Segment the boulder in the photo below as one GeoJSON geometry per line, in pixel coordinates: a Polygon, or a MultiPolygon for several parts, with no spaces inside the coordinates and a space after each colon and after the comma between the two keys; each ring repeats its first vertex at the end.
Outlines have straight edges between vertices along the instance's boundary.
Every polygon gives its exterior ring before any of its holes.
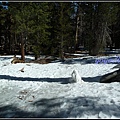
{"type": "Polygon", "coordinates": [[[118,70],[117,70],[113,72],[107,74],[101,77],[100,82],[101,83],[107,83],[116,82],[120,82],[120,69],[118,70]]]}
{"type": "Polygon", "coordinates": [[[111,69],[114,69],[119,68],[120,70],[120,64],[119,64],[115,66],[111,69]]]}

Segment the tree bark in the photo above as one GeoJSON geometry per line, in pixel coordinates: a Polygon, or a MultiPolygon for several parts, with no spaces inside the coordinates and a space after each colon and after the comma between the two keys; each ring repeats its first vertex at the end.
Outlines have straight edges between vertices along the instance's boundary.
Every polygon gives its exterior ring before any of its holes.
{"type": "Polygon", "coordinates": [[[78,26],[79,22],[79,16],[77,16],[76,25],[76,29],[75,42],[75,50],[77,50],[78,46],[78,32],[79,24],[78,26]]]}
{"type": "Polygon", "coordinates": [[[21,60],[25,61],[25,57],[24,44],[24,40],[23,33],[21,33],[21,60]]]}
{"type": "Polygon", "coordinates": [[[61,37],[61,44],[60,53],[60,57],[63,62],[64,60],[64,54],[63,41],[63,34],[61,37]]]}

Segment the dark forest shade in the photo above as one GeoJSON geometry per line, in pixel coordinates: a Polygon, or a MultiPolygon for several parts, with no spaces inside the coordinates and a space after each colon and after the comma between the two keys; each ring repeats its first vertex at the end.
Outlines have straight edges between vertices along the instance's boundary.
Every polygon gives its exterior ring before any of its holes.
{"type": "Polygon", "coordinates": [[[69,53],[73,53],[77,50],[80,50],[80,46],[84,46],[84,50],[88,50],[90,55],[97,55],[102,53],[108,45],[112,48],[120,48],[120,44],[119,40],[120,36],[119,31],[120,33],[120,3],[114,2],[86,2],[10,2],[7,3],[8,9],[3,9],[3,7],[0,8],[0,29],[1,27],[0,36],[0,54],[20,54],[23,56],[30,52],[34,53],[36,59],[42,54],[58,56],[63,60],[64,58],[64,53],[68,52],[69,53]],[[23,55],[21,50],[21,34],[23,34],[23,44],[25,54],[23,55]]]}

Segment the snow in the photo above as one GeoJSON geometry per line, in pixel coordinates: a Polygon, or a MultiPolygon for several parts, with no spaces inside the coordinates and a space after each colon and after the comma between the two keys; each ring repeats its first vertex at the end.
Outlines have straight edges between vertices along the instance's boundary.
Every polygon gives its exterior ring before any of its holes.
{"type": "Polygon", "coordinates": [[[72,75],[71,73],[72,78],[71,78],[70,82],[74,82],[83,83],[84,82],[81,77],[77,70],[73,70],[72,75]]]}
{"type": "MultiPolygon", "coordinates": [[[[9,56],[0,56],[0,118],[120,118],[120,82],[104,83],[100,83],[99,81],[102,76],[106,74],[114,71],[120,68],[112,68],[118,64],[114,63],[104,64],[103,63],[99,64],[95,63],[95,59],[101,58],[112,58],[116,56],[102,57],[95,57],[91,56],[74,58],[68,62],[62,63],[58,61],[47,64],[23,63],[11,64],[11,62],[13,55],[9,56]],[[24,72],[19,71],[24,67],[24,72]],[[76,82],[71,82],[72,79],[76,82]]],[[[26,60],[35,59],[31,56],[26,56],[26,60]]]]}

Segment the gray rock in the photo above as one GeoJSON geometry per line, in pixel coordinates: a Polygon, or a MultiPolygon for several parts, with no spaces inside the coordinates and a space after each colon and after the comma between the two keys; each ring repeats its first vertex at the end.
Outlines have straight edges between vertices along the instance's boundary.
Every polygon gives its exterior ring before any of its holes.
{"type": "Polygon", "coordinates": [[[100,82],[101,83],[107,83],[116,82],[120,82],[120,69],[118,70],[117,70],[113,72],[107,74],[101,77],[100,82]]]}
{"type": "Polygon", "coordinates": [[[120,64],[119,64],[115,66],[111,69],[118,68],[120,69],[120,64]]]}

